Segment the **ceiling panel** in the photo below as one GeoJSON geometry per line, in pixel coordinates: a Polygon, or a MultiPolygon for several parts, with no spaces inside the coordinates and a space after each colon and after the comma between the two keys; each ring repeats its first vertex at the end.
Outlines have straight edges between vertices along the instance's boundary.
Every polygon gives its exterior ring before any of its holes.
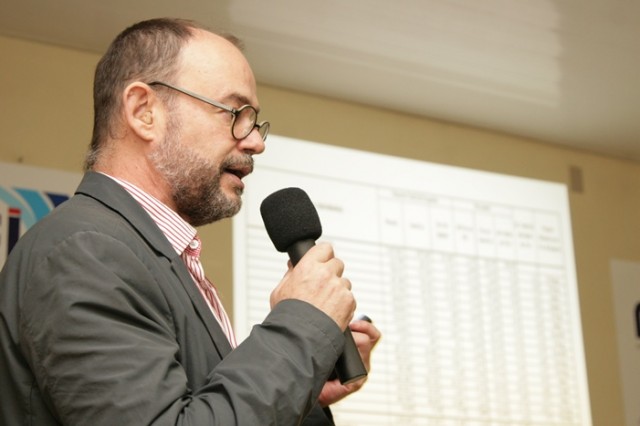
{"type": "Polygon", "coordinates": [[[189,0],[178,2],[167,0],[112,1],[80,0],[24,0],[18,1],[0,0],[0,33],[102,53],[115,34],[133,22],[155,16],[177,16],[195,19],[213,27],[228,29],[244,39],[257,79],[264,83],[528,137],[640,162],[640,85],[637,78],[640,61],[640,2],[623,0],[407,0],[392,2],[379,0],[361,1],[327,0],[320,2],[246,0],[222,1],[189,0]]]}

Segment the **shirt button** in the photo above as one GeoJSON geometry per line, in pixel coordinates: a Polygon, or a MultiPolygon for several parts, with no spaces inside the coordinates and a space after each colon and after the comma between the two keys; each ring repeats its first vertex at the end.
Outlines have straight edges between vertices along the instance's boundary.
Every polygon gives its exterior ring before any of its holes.
{"type": "Polygon", "coordinates": [[[200,244],[198,240],[194,239],[189,243],[189,247],[193,250],[197,249],[198,248],[200,244]]]}

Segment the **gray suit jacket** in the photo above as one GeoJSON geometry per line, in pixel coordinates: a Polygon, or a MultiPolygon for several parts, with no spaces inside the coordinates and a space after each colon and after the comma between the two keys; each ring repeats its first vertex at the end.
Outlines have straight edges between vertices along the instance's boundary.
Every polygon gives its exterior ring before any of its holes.
{"type": "Polygon", "coordinates": [[[0,388],[3,394],[0,409],[0,424],[7,425],[263,425],[331,424],[330,412],[319,407],[316,400],[344,345],[343,333],[329,317],[303,301],[290,300],[279,303],[261,324],[254,327],[250,336],[233,351],[181,260],[152,220],[130,195],[109,178],[92,172],[86,174],[74,197],[44,218],[19,240],[0,275],[0,388]]]}

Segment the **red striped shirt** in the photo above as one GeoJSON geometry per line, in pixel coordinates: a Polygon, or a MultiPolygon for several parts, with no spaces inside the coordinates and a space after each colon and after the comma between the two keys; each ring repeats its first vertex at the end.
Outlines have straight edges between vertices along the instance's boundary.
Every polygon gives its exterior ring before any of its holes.
{"type": "Polygon", "coordinates": [[[236,348],[237,344],[230,321],[218,296],[215,286],[205,277],[203,268],[199,260],[199,253],[202,245],[197,235],[197,231],[174,211],[157,199],[129,182],[103,173],[121,185],[143,208],[150,216],[166,237],[177,254],[181,256],[200,292],[207,303],[212,313],[227,336],[232,347],[236,348]],[[197,255],[192,250],[188,248],[198,247],[197,255]]]}

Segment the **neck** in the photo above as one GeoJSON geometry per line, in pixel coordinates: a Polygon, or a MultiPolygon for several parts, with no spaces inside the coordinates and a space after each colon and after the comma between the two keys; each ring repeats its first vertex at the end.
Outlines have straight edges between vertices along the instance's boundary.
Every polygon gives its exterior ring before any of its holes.
{"type": "Polygon", "coordinates": [[[108,158],[101,158],[96,164],[93,170],[97,172],[101,172],[126,181],[136,186],[163,203],[176,212],[176,207],[171,194],[172,192],[170,186],[164,177],[158,171],[148,157],[137,155],[126,155],[126,152],[119,155],[104,156],[108,158]]]}

